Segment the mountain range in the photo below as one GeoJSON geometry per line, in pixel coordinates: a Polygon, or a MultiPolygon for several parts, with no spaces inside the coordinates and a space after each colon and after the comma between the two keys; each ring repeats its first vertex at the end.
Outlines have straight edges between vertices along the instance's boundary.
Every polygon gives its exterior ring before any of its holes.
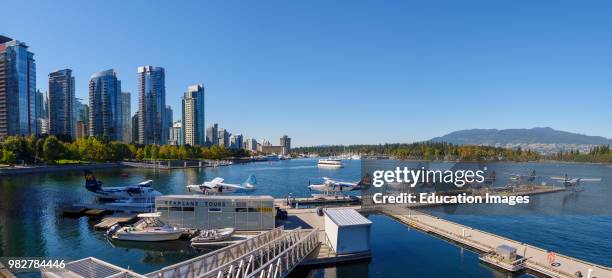
{"type": "Polygon", "coordinates": [[[440,137],[433,138],[432,141],[442,141],[457,144],[490,145],[514,145],[537,144],[585,145],[612,145],[612,139],[599,136],[592,136],[569,132],[557,130],[547,127],[535,127],[537,128],[525,129],[472,129],[455,131],[440,137]]]}

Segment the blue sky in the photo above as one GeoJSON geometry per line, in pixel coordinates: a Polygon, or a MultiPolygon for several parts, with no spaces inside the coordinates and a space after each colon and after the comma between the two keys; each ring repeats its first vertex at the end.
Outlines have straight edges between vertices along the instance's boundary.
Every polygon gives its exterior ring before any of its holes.
{"type": "Polygon", "coordinates": [[[3,4],[0,33],[28,43],[36,58],[38,87],[46,91],[49,71],[71,67],[76,77],[77,97],[87,99],[89,76],[95,72],[115,67],[125,91],[132,91],[133,113],[136,106],[136,68],[142,64],[166,67],[167,104],[173,107],[175,120],[180,116],[180,99],[189,84],[204,83],[207,91],[206,124],[216,122],[233,132],[256,138],[269,138],[274,144],[282,134],[289,134],[295,145],[407,142],[424,140],[456,130],[471,128],[527,128],[540,126],[612,138],[612,32],[611,1],[356,1],[195,1],[191,2],[165,1],[11,1],[3,4]]]}

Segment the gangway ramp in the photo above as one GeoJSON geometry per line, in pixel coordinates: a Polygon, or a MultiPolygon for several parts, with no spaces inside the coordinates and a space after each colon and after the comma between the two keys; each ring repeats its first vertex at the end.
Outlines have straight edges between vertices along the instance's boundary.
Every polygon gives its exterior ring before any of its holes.
{"type": "Polygon", "coordinates": [[[320,244],[318,240],[318,230],[306,230],[298,229],[287,231],[280,227],[240,243],[229,246],[207,254],[173,265],[145,275],[151,278],[163,278],[174,277],[183,278],[206,277],[246,277],[255,272],[260,273],[262,267],[267,267],[280,258],[285,258],[285,263],[281,269],[290,271],[298,264],[320,244]]]}

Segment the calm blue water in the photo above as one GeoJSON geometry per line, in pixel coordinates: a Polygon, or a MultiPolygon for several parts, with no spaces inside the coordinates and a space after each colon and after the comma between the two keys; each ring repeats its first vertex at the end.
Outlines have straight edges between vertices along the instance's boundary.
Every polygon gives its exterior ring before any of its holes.
{"type": "MultiPolygon", "coordinates": [[[[64,218],[58,214],[61,205],[90,201],[93,197],[85,190],[81,171],[22,176],[0,177],[0,256],[38,256],[74,259],[92,256],[144,273],[152,271],[181,260],[201,254],[180,242],[157,244],[119,244],[108,241],[102,232],[92,230],[97,220],[83,217],[78,219],[64,218]]],[[[290,160],[292,161],[262,162],[207,169],[162,170],[140,169],[114,169],[95,171],[97,177],[108,186],[133,183],[146,179],[153,179],[155,188],[165,194],[187,194],[184,185],[192,183],[198,183],[220,176],[230,183],[241,183],[252,173],[257,177],[258,187],[255,193],[283,197],[290,193],[296,196],[308,196],[311,192],[305,187],[310,182],[320,182],[322,175],[344,180],[358,180],[360,173],[360,161],[345,161],[345,168],[337,170],[317,169],[315,160],[290,160]],[[130,177],[122,178],[120,173],[128,173],[130,177]]],[[[363,274],[365,268],[371,276],[403,276],[407,268],[416,275],[470,277],[501,275],[478,263],[476,254],[452,245],[440,239],[412,230],[384,216],[374,215],[369,217],[374,221],[372,241],[374,257],[371,263],[323,270],[317,275],[332,271],[338,274],[355,272],[363,274]]],[[[486,216],[434,209],[433,212],[458,222],[579,258],[612,267],[612,213],[595,216],[541,216],[523,213],[513,216],[486,216]]],[[[585,190],[569,197],[557,196],[569,204],[579,202],[590,194],[603,194],[612,188],[612,168],[603,165],[513,163],[503,165],[509,173],[536,169],[540,175],[561,175],[566,172],[586,176],[603,177],[602,182],[596,185],[585,185],[585,190]]],[[[607,206],[599,204],[609,211],[612,206],[612,200],[607,206]]]]}

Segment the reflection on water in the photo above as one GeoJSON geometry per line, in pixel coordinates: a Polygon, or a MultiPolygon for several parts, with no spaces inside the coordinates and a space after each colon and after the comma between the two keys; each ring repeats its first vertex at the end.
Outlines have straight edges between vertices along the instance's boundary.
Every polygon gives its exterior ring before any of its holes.
{"type": "MultiPolygon", "coordinates": [[[[20,176],[0,177],[0,256],[36,256],[75,259],[93,256],[123,267],[128,267],[142,273],[146,273],[205,252],[181,247],[183,243],[133,245],[114,242],[110,243],[102,231],[95,231],[92,226],[100,220],[83,217],[77,219],[61,217],[60,208],[67,204],[92,201],[93,197],[85,190],[82,172],[67,172],[20,176]]],[[[502,172],[523,173],[535,168],[539,175],[559,175],[569,173],[575,176],[602,177],[602,182],[596,185],[585,185],[584,192],[541,195],[541,202],[536,198],[528,212],[522,214],[490,217],[475,214],[458,214],[457,210],[487,210],[476,206],[459,206],[449,211],[439,210],[434,212],[458,222],[552,250],[612,267],[612,214],[593,216],[537,216],[538,211],[547,210],[547,202],[554,199],[564,208],[579,205],[590,196],[612,191],[612,168],[601,165],[515,163],[506,163],[502,172]]],[[[218,176],[223,177],[229,183],[241,183],[251,174],[255,174],[258,180],[257,190],[253,193],[284,197],[291,193],[295,196],[307,196],[311,193],[306,187],[309,182],[320,182],[323,175],[340,180],[357,181],[360,175],[360,161],[345,161],[342,169],[318,169],[315,160],[293,160],[291,161],[265,162],[203,169],[167,170],[139,169],[111,169],[95,171],[96,175],[106,186],[130,184],[149,179],[154,180],[154,188],[165,194],[188,194],[184,185],[200,183],[218,176]],[[129,173],[128,177],[122,177],[120,173],[129,173]]],[[[370,275],[383,275],[398,276],[400,269],[408,269],[416,275],[427,275],[432,271],[449,274],[458,269],[466,274],[462,277],[492,276],[491,271],[477,263],[476,254],[469,252],[461,253],[460,248],[430,236],[409,230],[404,226],[382,216],[371,216],[375,222],[372,238],[374,257],[367,267],[370,275]]],[[[612,206],[612,201],[605,204],[593,204],[598,208],[609,211],[612,206]]],[[[355,271],[356,268],[338,268],[334,272],[355,271]]]]}

